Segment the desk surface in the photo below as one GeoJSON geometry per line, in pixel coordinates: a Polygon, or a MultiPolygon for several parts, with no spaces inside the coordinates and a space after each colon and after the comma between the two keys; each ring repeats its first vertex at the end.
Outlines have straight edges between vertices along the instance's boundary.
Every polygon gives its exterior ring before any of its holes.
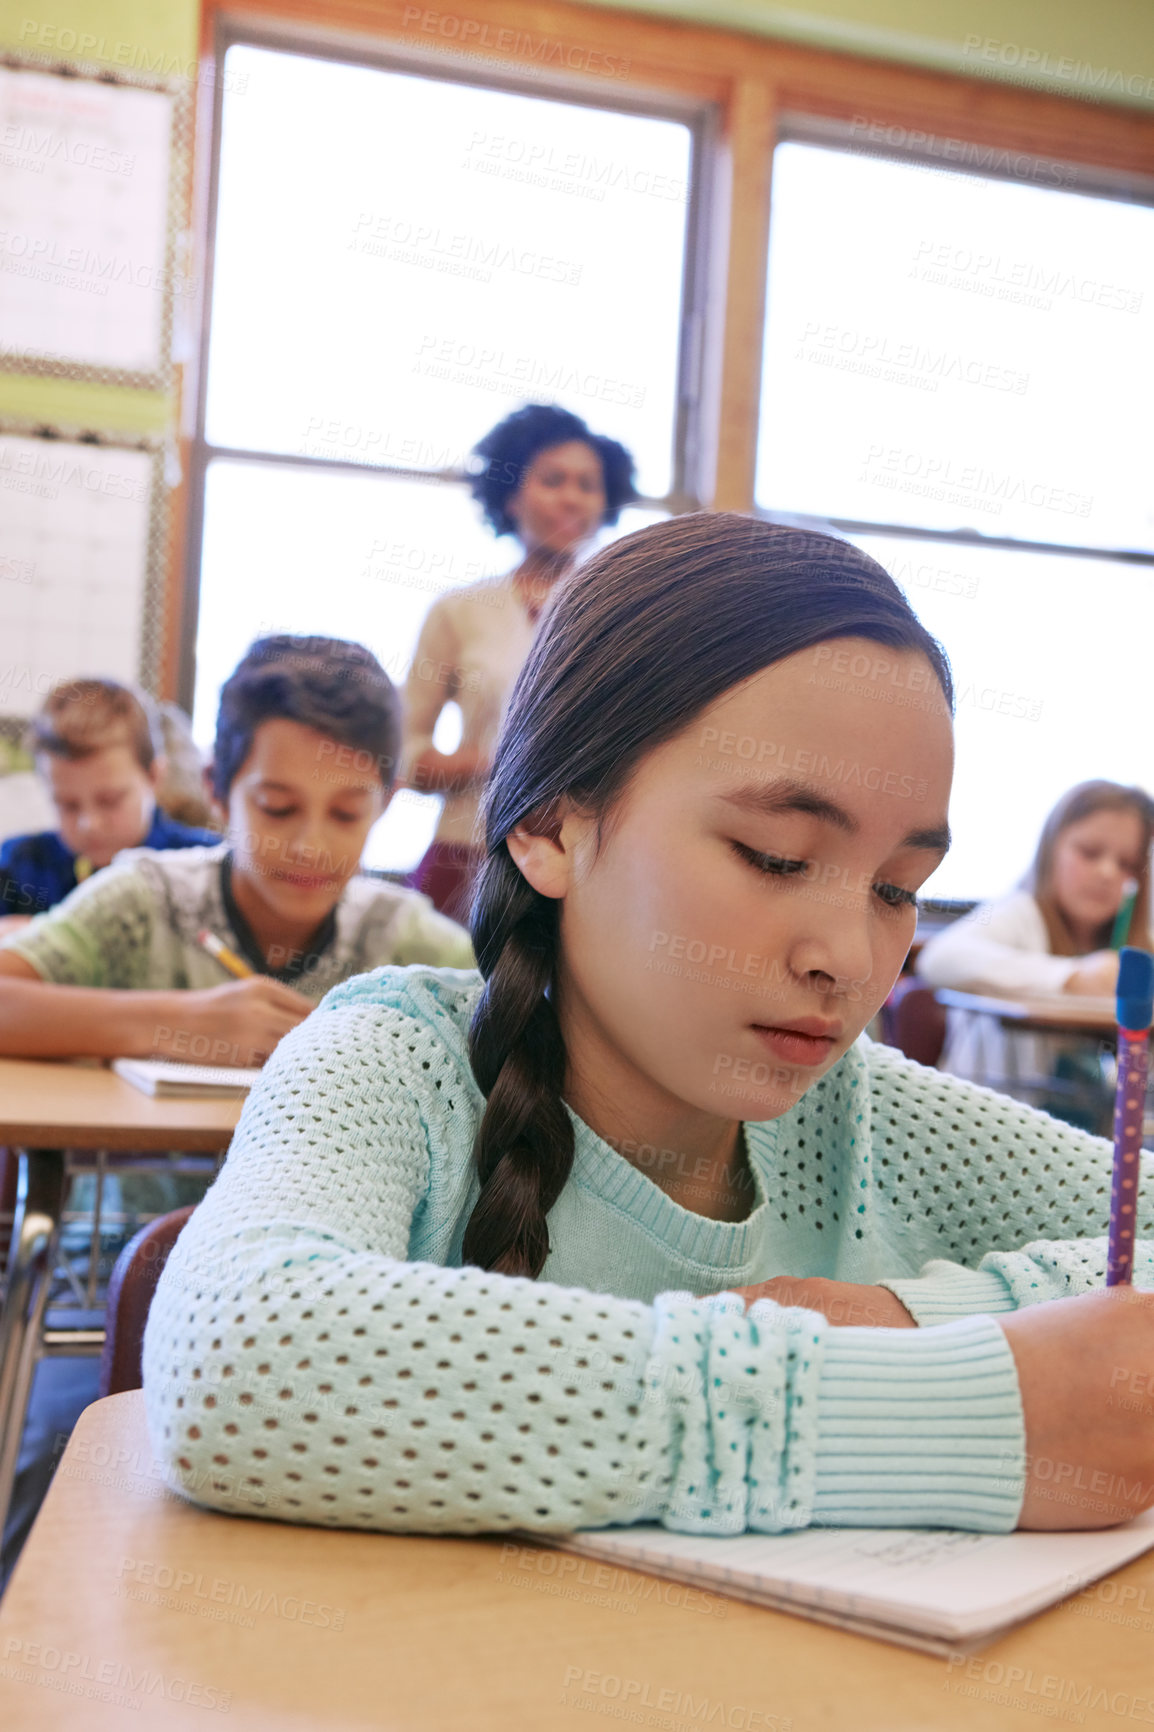
{"type": "Polygon", "coordinates": [[[227,1149],[243,1103],[239,1100],[163,1100],[148,1096],[107,1068],[56,1061],[0,1058],[0,1145],[49,1148],[106,1149],[111,1151],[215,1153],[227,1149]]]}
{"type": "Polygon", "coordinates": [[[1100,1732],[1117,1732],[1134,1699],[1153,1696],[1154,1553],[1137,1561],[1091,1593],[1055,1608],[966,1662],[938,1659],[645,1577],[497,1539],[463,1541],[335,1532],[201,1512],[165,1491],[154,1473],[139,1391],[98,1402],[81,1417],[0,1610],[0,1721],[9,1732],[95,1732],[137,1724],[156,1732],[223,1726],[252,1732],[578,1732],[609,1719],[685,1732],[717,1726],[761,1732],[925,1732],[928,1728],[1012,1732],[1044,1722],[1045,1707],[1082,1700],[1065,1718],[1100,1732]],[[137,1721],[110,1697],[119,1689],[144,1705],[137,1721]],[[557,1578],[562,1560],[584,1571],[557,1578]]]}
{"type": "Polygon", "coordinates": [[[1008,1024],[1059,1031],[1095,1033],[1116,1033],[1116,1008],[1114,997],[1064,994],[1015,1000],[938,988],[935,994],[939,1002],[946,1007],[990,1015],[1008,1024]]]}

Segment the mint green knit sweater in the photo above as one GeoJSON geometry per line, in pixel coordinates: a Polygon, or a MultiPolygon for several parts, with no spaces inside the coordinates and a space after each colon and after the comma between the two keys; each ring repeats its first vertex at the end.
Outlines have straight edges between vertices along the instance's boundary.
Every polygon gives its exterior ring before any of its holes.
{"type": "MultiPolygon", "coordinates": [[[[181,1236],[158,1287],[145,1340],[145,1390],[153,1442],[171,1483],[198,1501],[227,1510],[359,1528],[458,1533],[517,1528],[546,1532],[643,1520],[707,1534],[785,1530],[813,1522],[1012,1529],[1023,1491],[1024,1435],[1014,1360],[992,1314],[1102,1284],[1110,1173],[1109,1145],[999,1096],[918,1066],[864,1038],[781,1119],[745,1127],[756,1200],[746,1221],[726,1224],[689,1213],[577,1119],[574,1172],[549,1217],[550,1255],[538,1282],[461,1268],[461,1239],[478,1191],[470,1152],[484,1102],[467,1062],[466,1032],[481,980],[473,971],[389,967],[342,984],[279,1046],[245,1108],[224,1172],[181,1236]],[[830,1327],[817,1313],[761,1302],[748,1313],[729,1289],[784,1273],[890,1285],[924,1327],[914,1331],[830,1327]]],[[[1141,1286],[1154,1285],[1152,1258],[1144,1245],[1136,1263],[1141,1286]]]]}

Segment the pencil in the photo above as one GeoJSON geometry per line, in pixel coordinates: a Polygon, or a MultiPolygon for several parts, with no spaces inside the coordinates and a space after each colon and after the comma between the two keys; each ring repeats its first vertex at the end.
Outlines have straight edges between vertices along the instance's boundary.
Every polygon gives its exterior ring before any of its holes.
{"type": "Polygon", "coordinates": [[[1125,942],[1136,897],[1136,891],[1130,891],[1123,899],[1115,919],[1108,948],[1116,951],[1121,950],[1125,942]]]}
{"type": "Polygon", "coordinates": [[[256,972],[209,930],[203,928],[198,935],[198,943],[226,969],[238,979],[253,978],[256,972]]]}
{"type": "Polygon", "coordinates": [[[1143,1117],[1149,1061],[1148,1038],[1154,1015],[1154,955],[1127,945],[1121,949],[1117,991],[1118,1061],[1114,1125],[1114,1165],[1110,1212],[1106,1285],[1130,1284],[1132,1276],[1143,1117]]]}

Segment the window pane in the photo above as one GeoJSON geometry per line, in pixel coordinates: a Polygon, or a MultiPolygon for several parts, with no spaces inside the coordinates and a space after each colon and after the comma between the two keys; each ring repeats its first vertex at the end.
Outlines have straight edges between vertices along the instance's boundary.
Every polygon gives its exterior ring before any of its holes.
{"type": "Polygon", "coordinates": [[[965,898],[995,896],[1011,889],[1030,865],[1043,820],[1061,793],[1090,777],[1154,787],[1154,754],[1149,743],[1147,634],[1119,625],[1149,618],[1150,569],[1111,561],[873,536],[852,539],[889,569],[923,622],[947,650],[955,677],[957,762],[950,816],[955,843],[947,859],[926,885],[926,895],[965,898]]]}
{"type": "MultiPolygon", "coordinates": [[[[204,750],[211,750],[220,687],[255,636],[276,631],[344,637],[366,643],[398,686],[405,680],[425,613],[440,593],[512,569],[520,553],[512,539],[493,540],[465,486],[217,459],[207,472],[193,733],[204,750]]],[[[400,791],[370,837],[365,863],[391,870],[415,866],[432,836],[440,801],[400,791]]],[[[602,543],[662,517],[662,512],[624,511],[616,528],[602,532],[602,543]]],[[[446,711],[437,732],[437,745],[451,750],[454,716],[446,711]]]]}
{"type": "Polygon", "coordinates": [[[509,410],[528,400],[558,400],[627,445],[636,457],[642,491],[658,498],[670,489],[691,136],[684,124],[237,45],[227,54],[207,416],[211,443],[429,469],[460,466],[470,445],[509,410]]]}
{"type": "Polygon", "coordinates": [[[1154,389],[1154,297],[1149,292],[1154,210],[1140,206],[788,142],[776,149],[757,497],[769,509],[1104,547],[1154,548],[1154,510],[1142,410],[1154,389]]]}

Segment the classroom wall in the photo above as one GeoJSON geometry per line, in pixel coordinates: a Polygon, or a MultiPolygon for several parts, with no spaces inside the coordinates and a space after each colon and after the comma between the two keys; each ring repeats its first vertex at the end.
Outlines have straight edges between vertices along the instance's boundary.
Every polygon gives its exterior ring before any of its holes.
{"type": "MultiPolygon", "coordinates": [[[[195,77],[199,21],[199,0],[0,0],[0,46],[56,62],[76,59],[158,75],[195,77]]],[[[174,420],[174,403],[170,394],[19,375],[0,371],[0,415],[99,429],[146,433],[165,430],[174,420]]]]}
{"type": "Polygon", "coordinates": [[[815,46],[1136,107],[1154,108],[1154,4],[1143,0],[987,0],[792,0],[789,5],[770,0],[635,0],[625,9],[618,0],[585,0],[588,4],[703,22],[815,46]]]}

